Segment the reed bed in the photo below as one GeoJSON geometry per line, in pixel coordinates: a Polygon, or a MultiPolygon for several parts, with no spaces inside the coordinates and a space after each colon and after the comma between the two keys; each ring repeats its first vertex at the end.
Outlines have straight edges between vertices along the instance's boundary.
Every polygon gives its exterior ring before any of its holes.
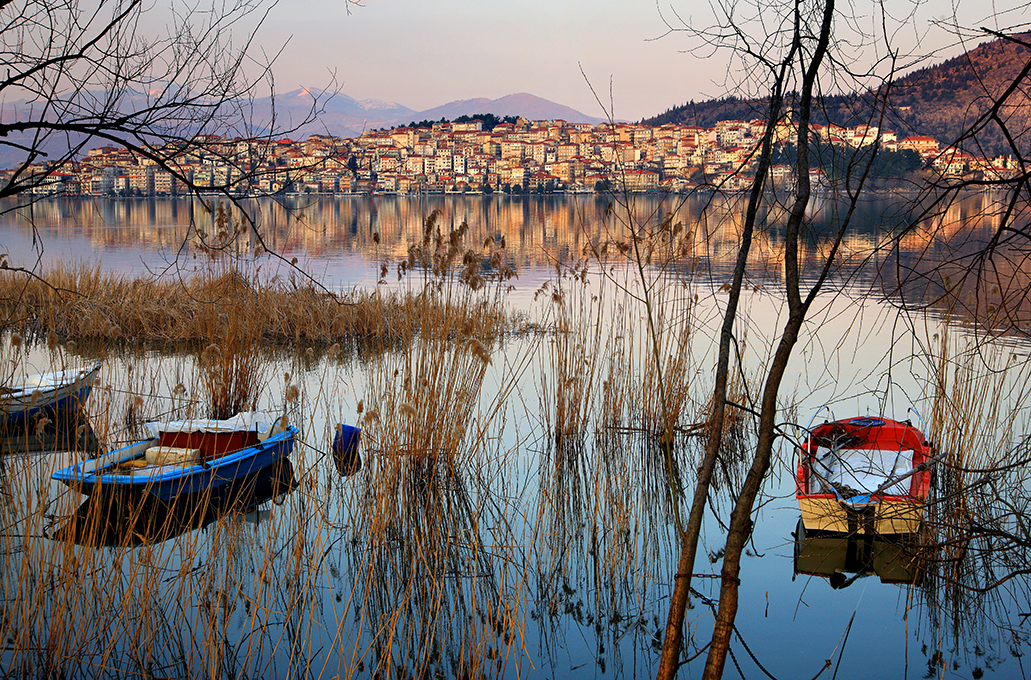
{"type": "MultiPolygon", "coordinates": [[[[281,411],[302,428],[288,477],[274,497],[244,514],[239,505],[223,508],[214,493],[161,505],[131,497],[118,503],[92,502],[49,481],[51,470],[94,453],[76,447],[67,453],[3,458],[18,474],[4,479],[2,559],[8,600],[0,604],[0,633],[10,644],[5,670],[23,675],[111,677],[133,674],[191,677],[310,674],[404,676],[440,671],[463,677],[503,675],[526,664],[524,572],[516,541],[494,518],[513,513],[499,469],[507,454],[495,430],[508,386],[499,383],[497,397],[484,399],[481,389],[506,325],[499,288],[506,277],[504,262],[463,247],[463,233],[442,233],[433,217],[404,267],[415,278],[426,275],[418,290],[368,297],[366,305],[346,305],[312,292],[278,290],[231,264],[214,258],[208,270],[181,284],[125,282],[85,268],[20,296],[20,324],[40,335],[101,338],[107,358],[102,379],[89,401],[90,426],[106,449],[135,440],[145,420],[184,417],[222,417],[245,407],[281,411]],[[342,478],[327,449],[334,416],[340,418],[341,380],[354,381],[352,408],[363,428],[364,466],[342,478]],[[363,371],[354,372],[355,352],[312,351],[328,341],[361,335],[363,371]],[[354,306],[376,324],[375,332],[340,321],[354,306]],[[163,354],[169,340],[187,340],[186,349],[163,354]],[[287,353],[269,347],[278,340],[296,347],[287,353]],[[308,301],[299,313],[286,307],[297,298],[308,301]],[[66,324],[69,311],[92,314],[66,324]],[[101,307],[116,317],[98,325],[101,307]],[[36,308],[36,292],[53,304],[36,308]]],[[[5,349],[19,361],[23,347],[5,349]]]]}
{"type": "Polygon", "coordinates": [[[596,650],[598,667],[619,666],[617,638],[623,636],[653,643],[661,638],[657,622],[633,617],[652,596],[652,588],[668,576],[665,570],[674,548],[669,530],[677,496],[683,492],[685,463],[693,436],[704,431],[701,395],[709,390],[708,380],[698,380],[700,366],[695,358],[696,302],[688,282],[663,266],[669,263],[672,227],[660,227],[657,247],[645,243],[641,269],[612,265],[632,256],[631,238],[591,250],[586,259],[559,270],[555,281],[541,289],[549,318],[538,382],[541,427],[533,556],[542,606],[555,615],[562,611],[611,639],[596,650]]]}
{"type": "MultiPolygon", "coordinates": [[[[0,270],[0,331],[17,330],[31,336],[85,344],[90,341],[128,345],[191,343],[210,353],[204,364],[212,372],[205,380],[226,386],[230,392],[244,394],[259,388],[256,377],[242,375],[243,366],[255,363],[255,357],[243,357],[258,346],[321,346],[374,342],[382,346],[415,336],[420,330],[412,325],[427,318],[419,312],[425,303],[418,289],[335,292],[293,279],[270,278],[262,273],[262,252],[243,220],[235,221],[221,204],[214,213],[211,234],[196,229],[195,249],[200,255],[188,271],[182,265],[160,277],[131,277],[102,270],[99,265],[56,266],[40,271],[0,270]]],[[[478,250],[463,245],[467,225],[444,236],[436,223],[439,212],[427,217],[426,237],[398,266],[398,276],[428,274],[421,283],[424,290],[452,277],[474,291],[493,280],[495,293],[504,290],[503,283],[515,274],[493,241],[478,250]]],[[[466,305],[463,301],[450,312],[464,316],[462,324],[478,334],[500,332],[505,320],[504,310],[497,304],[487,307],[466,305]]],[[[214,406],[216,411],[232,411],[243,403],[214,406]]]]}
{"type": "Polygon", "coordinates": [[[224,419],[246,410],[254,410],[257,398],[263,388],[263,350],[261,342],[263,319],[266,311],[250,282],[233,269],[217,276],[200,276],[200,286],[193,293],[201,304],[197,311],[196,323],[204,333],[203,348],[196,363],[200,370],[199,382],[207,396],[209,418],[224,419]]]}
{"type": "Polygon", "coordinates": [[[479,400],[481,385],[504,328],[505,311],[493,287],[486,289],[478,271],[481,264],[472,251],[463,247],[464,228],[443,235],[433,214],[427,219],[423,244],[413,247],[405,267],[411,272],[421,272],[424,277],[421,293],[411,295],[410,322],[402,339],[403,351],[386,352],[366,363],[368,398],[363,399],[361,416],[374,447],[389,453],[405,454],[432,469],[438,462],[451,468],[458,466],[468,428],[479,400]]]}
{"type": "MultiPolygon", "coordinates": [[[[131,277],[102,270],[99,265],[57,265],[42,271],[0,270],[0,330],[14,329],[81,343],[92,340],[137,345],[145,343],[201,343],[202,349],[231,341],[230,351],[236,355],[260,342],[270,345],[316,345],[326,347],[341,342],[366,341],[391,342],[414,335],[410,326],[419,302],[410,291],[335,292],[290,278],[269,277],[262,272],[263,251],[244,220],[235,220],[221,203],[213,213],[211,232],[194,229],[193,263],[178,262],[160,277],[131,277]]],[[[473,287],[482,284],[476,253],[452,247],[451,258],[457,253],[465,258],[462,274],[473,287]]],[[[497,252],[488,262],[502,279],[514,275],[497,252]]],[[[471,316],[469,323],[498,324],[500,319],[471,316]]],[[[411,263],[403,262],[399,270],[416,265],[414,254],[411,263]]],[[[470,315],[480,312],[469,308],[470,315]]]]}
{"type": "Polygon", "coordinates": [[[656,331],[653,338],[641,338],[643,359],[641,392],[644,397],[639,426],[668,443],[674,443],[677,437],[697,431],[700,411],[699,388],[705,386],[696,379],[701,368],[693,350],[694,335],[697,331],[694,313],[695,300],[691,286],[685,281],[666,279],[653,286],[652,314],[656,331]],[[665,405],[660,401],[662,394],[665,398],[665,405]]]}
{"type": "Polygon", "coordinates": [[[38,345],[46,337],[71,357],[77,344],[108,360],[88,408],[91,429],[106,449],[137,439],[145,420],[215,416],[252,408],[284,413],[302,432],[274,496],[254,507],[222,503],[214,495],[171,505],[90,503],[48,481],[52,469],[91,454],[81,446],[66,454],[4,459],[20,473],[4,483],[12,495],[3,512],[18,530],[0,541],[7,590],[19,599],[0,605],[0,635],[12,638],[9,669],[16,674],[113,677],[131,674],[189,677],[276,675],[411,677],[492,677],[531,674],[571,642],[560,628],[576,624],[602,672],[621,672],[623,647],[655,649],[661,627],[657,617],[647,617],[672,558],[670,484],[686,484],[691,436],[700,431],[706,385],[693,352],[696,302],[690,290],[666,278],[651,289],[658,337],[642,332],[639,282],[607,280],[596,290],[585,269],[556,282],[547,332],[511,338],[503,302],[508,270],[494,243],[469,245],[466,227],[444,231],[433,213],[397,270],[401,291],[341,296],[262,279],[253,266],[216,248],[203,267],[183,281],[126,279],[91,268],[56,269],[31,282],[0,271],[0,314],[38,345]],[[327,449],[334,423],[356,422],[363,428],[360,466],[338,466],[327,449]],[[519,380],[539,386],[541,398],[531,406],[517,390],[519,380]]]}
{"type": "MultiPolygon", "coordinates": [[[[706,344],[691,275],[699,247],[691,232],[667,215],[641,216],[630,198],[607,211],[603,237],[585,248],[584,259],[559,269],[555,281],[540,291],[550,307],[538,386],[542,430],[536,483],[539,487],[534,532],[535,573],[563,584],[561,590],[543,588],[548,611],[584,611],[602,629],[652,641],[661,640],[660,625],[626,616],[650,598],[654,584],[665,581],[674,546],[671,531],[685,487],[691,483],[691,459],[706,428],[711,379],[697,348],[706,344]],[[577,584],[590,584],[590,602],[577,584]]],[[[745,413],[728,410],[728,418],[733,420],[724,454],[726,477],[732,475],[743,458],[745,413]]],[[[737,374],[732,384],[730,398],[746,405],[744,381],[737,374]]],[[[613,657],[598,649],[599,667],[613,657]]]]}
{"type": "Polygon", "coordinates": [[[604,288],[595,293],[587,284],[587,271],[572,273],[562,273],[553,288],[547,284],[539,293],[549,297],[554,306],[554,321],[548,337],[549,362],[542,366],[540,381],[543,426],[559,449],[570,452],[581,448],[594,416],[593,409],[597,379],[601,366],[603,343],[607,325],[607,306],[604,288]]]}
{"type": "Polygon", "coordinates": [[[364,364],[364,394],[357,407],[367,456],[355,492],[355,541],[346,558],[354,578],[353,602],[361,617],[361,629],[370,633],[363,667],[374,674],[389,675],[397,668],[417,676],[448,671],[462,677],[499,675],[526,662],[521,633],[527,614],[522,602],[523,579],[511,537],[484,527],[485,518],[508,509],[501,491],[505,484],[491,472],[508,453],[491,445],[498,440],[496,414],[508,386],[496,383],[497,396],[485,396],[482,389],[503,329],[502,298],[496,289],[504,279],[484,280],[483,260],[464,245],[465,227],[444,233],[432,213],[424,224],[424,238],[413,246],[400,271],[422,287],[413,300],[411,330],[398,347],[368,357],[364,364]]]}
{"type": "Polygon", "coordinates": [[[928,425],[935,456],[942,457],[935,467],[933,497],[923,540],[926,575],[922,592],[927,605],[928,624],[945,645],[990,645],[995,637],[1005,639],[1011,634],[1005,602],[1012,596],[1011,587],[1022,588],[1012,577],[1024,573],[1031,556],[1031,535],[1026,524],[1031,508],[1028,490],[1031,472],[1031,442],[1027,437],[1031,399],[1031,368],[1004,339],[987,339],[968,332],[947,313],[936,325],[937,332],[927,343],[932,378],[926,392],[931,411],[928,425]]]}
{"type": "MultiPolygon", "coordinates": [[[[403,290],[336,298],[321,291],[264,281],[251,269],[217,260],[185,282],[122,281],[94,269],[69,270],[30,293],[51,301],[37,308],[28,292],[2,294],[5,315],[38,344],[50,334],[59,353],[76,354],[55,339],[99,340],[107,367],[87,409],[92,429],[106,448],[135,439],[145,419],[201,417],[252,407],[284,413],[302,432],[271,497],[252,507],[207,497],[165,506],[91,503],[48,482],[49,471],[89,452],[6,456],[2,461],[0,562],[8,599],[0,603],[0,639],[10,640],[4,670],[16,675],[83,677],[152,676],[472,677],[529,676],[572,658],[591,658],[603,675],[649,663],[620,657],[624,650],[652,652],[661,644],[663,597],[678,548],[672,528],[676,496],[690,485],[695,454],[709,414],[707,366],[697,347],[705,324],[692,288],[671,276],[594,280],[582,266],[549,286],[545,331],[510,337],[504,305],[505,263],[491,245],[467,244],[467,229],[444,230],[433,213],[397,271],[403,290]],[[362,426],[361,464],[338,465],[328,448],[336,422],[362,426]],[[642,308],[643,287],[649,287],[650,311],[642,308]],[[643,331],[649,313],[657,333],[643,331]]],[[[748,443],[745,412],[730,408],[719,499],[736,488],[748,443]]],[[[728,399],[747,406],[746,375],[734,370],[728,399]]],[[[961,411],[946,411],[935,422],[959,422],[961,411]]],[[[25,357],[7,341],[8,363],[25,357]]]]}
{"type": "MultiPolygon", "coordinates": [[[[291,460],[300,473],[296,477],[289,465],[271,492],[279,506],[268,501],[244,514],[249,502],[216,500],[214,490],[166,504],[137,497],[86,499],[48,481],[50,471],[90,452],[7,456],[3,464],[18,473],[4,480],[2,556],[5,563],[4,591],[12,596],[1,605],[0,632],[9,643],[4,671],[24,676],[113,677],[136,674],[178,677],[206,677],[288,673],[307,669],[309,659],[326,662],[313,648],[331,629],[320,612],[327,598],[319,580],[325,576],[312,564],[319,552],[320,521],[311,521],[312,479],[303,472],[318,461],[300,441],[291,460]],[[306,481],[310,485],[304,495],[297,485],[306,481]]],[[[172,364],[153,353],[119,362],[111,359],[105,367],[106,384],[95,389],[89,403],[90,419],[112,445],[131,436],[126,413],[144,417],[168,406],[168,399],[141,400],[139,395],[150,387],[167,394],[180,371],[190,372],[189,356],[174,358],[172,364]]],[[[179,400],[183,409],[198,409],[197,402],[179,400]]]]}
{"type": "Polygon", "coordinates": [[[658,333],[653,337],[641,329],[648,324],[640,295],[633,290],[639,283],[632,280],[616,282],[583,266],[560,275],[556,283],[545,285],[538,294],[548,297],[552,306],[548,331],[548,363],[542,366],[540,382],[542,425],[557,442],[567,439],[582,443],[590,432],[633,430],[671,442],[682,436],[700,433],[704,421],[703,400],[698,397],[708,385],[696,379],[702,369],[694,355],[693,341],[697,322],[693,313],[695,301],[687,284],[670,281],[653,287],[652,312],[658,333]]]}
{"type": "Polygon", "coordinates": [[[29,280],[19,273],[0,270],[0,326],[27,330],[44,337],[49,333],[84,345],[91,341],[122,341],[128,343],[206,342],[210,335],[209,316],[226,310],[207,312],[213,304],[224,305],[226,298],[213,292],[244,289],[261,318],[247,320],[256,324],[263,343],[289,345],[300,342],[325,346],[350,340],[396,341],[410,332],[407,328],[417,303],[403,292],[353,292],[338,295],[311,287],[294,287],[279,281],[260,282],[235,271],[226,271],[216,278],[195,277],[186,281],[130,277],[87,266],[56,266],[29,280]]]}

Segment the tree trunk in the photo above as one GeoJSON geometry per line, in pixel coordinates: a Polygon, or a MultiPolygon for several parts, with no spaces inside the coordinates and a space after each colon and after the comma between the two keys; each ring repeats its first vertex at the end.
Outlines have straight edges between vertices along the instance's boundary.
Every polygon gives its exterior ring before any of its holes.
{"type": "Polygon", "coordinates": [[[789,318],[769,371],[763,395],[756,455],[743,484],[733,511],[724,551],[719,606],[703,678],[718,678],[722,676],[738,607],[740,560],[752,530],[751,515],[754,503],[770,465],[776,433],[776,403],[780,385],[805,316],[802,312],[789,318]]]}
{"type": "Polygon", "coordinates": [[[750,195],[742,233],[742,240],[731,284],[720,337],[720,344],[715,377],[714,392],[705,452],[700,466],[688,522],[680,537],[682,550],[676,572],[657,679],[668,680],[675,676],[678,668],[683,636],[683,624],[691,591],[691,581],[706,504],[716,463],[723,440],[727,390],[730,362],[731,342],[756,220],[765,187],[765,180],[771,161],[773,137],[783,103],[783,88],[788,66],[793,59],[793,50],[775,73],[775,82],[768,111],[768,117],[758,164],[750,195]]]}
{"type": "MultiPolygon", "coordinates": [[[[818,42],[803,77],[799,109],[796,167],[797,188],[794,202],[786,227],[784,240],[785,284],[789,315],[767,374],[762,398],[758,438],[755,456],[738,495],[732,515],[724,551],[719,605],[703,678],[714,679],[722,677],[738,607],[741,556],[752,530],[751,513],[771,461],[776,432],[777,397],[782,380],[808,310],[824,279],[820,277],[810,290],[803,303],[800,293],[801,273],[798,258],[799,240],[801,228],[810,197],[808,145],[812,95],[822,61],[828,45],[834,10],[834,0],[826,0],[818,42]]],[[[799,45],[803,39],[797,14],[793,44],[799,45]]],[[[824,268],[824,275],[836,251],[834,247],[824,268]]]]}

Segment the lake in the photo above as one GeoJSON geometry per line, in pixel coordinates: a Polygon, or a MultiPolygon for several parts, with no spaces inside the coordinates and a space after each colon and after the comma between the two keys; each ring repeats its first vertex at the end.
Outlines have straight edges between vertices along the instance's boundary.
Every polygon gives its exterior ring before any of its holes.
{"type": "MultiPolygon", "coordinates": [[[[599,196],[294,197],[246,202],[261,227],[237,248],[250,272],[289,287],[423,289],[426,273],[396,274],[431,213],[445,234],[467,223],[466,245],[499,253],[519,277],[473,293],[519,315],[521,323],[488,348],[490,363],[479,361],[453,334],[405,348],[284,347],[267,353],[262,407],[286,413],[302,432],[288,465],[233,496],[167,508],[101,507],[48,478],[83,451],[14,452],[2,459],[3,585],[1,667],[9,674],[212,676],[654,677],[679,550],[664,450],[653,433],[659,407],[643,297],[651,296],[667,383],[680,399],[676,483],[685,515],[702,446],[697,429],[710,397],[715,350],[741,226],[742,198],[640,196],[629,211],[599,196]],[[337,421],[363,425],[362,468],[345,476],[328,448],[337,421]],[[631,218],[657,247],[640,272],[617,256],[631,218]],[[677,248],[660,246],[677,224],[677,248]],[[591,256],[609,244],[603,267],[591,256]]],[[[891,241],[905,225],[905,198],[888,194],[865,201],[796,349],[781,395],[785,435],[754,514],[755,531],[743,563],[733,662],[745,677],[815,677],[857,678],[1023,676],[1029,589],[1022,575],[985,594],[976,590],[1024,554],[982,551],[967,534],[962,556],[937,547],[916,567],[914,549],[894,539],[869,545],[832,538],[798,540],[794,443],[811,420],[875,414],[911,420],[935,441],[961,442],[977,451],[975,469],[1005,459],[1027,432],[1029,344],[1018,332],[1027,319],[1023,305],[1010,305],[1012,328],[1000,331],[999,301],[1027,286],[1027,267],[1014,258],[995,265],[996,287],[978,290],[962,278],[996,224],[991,194],[974,194],[891,241]],[[854,559],[857,550],[875,551],[877,561],[854,559]]],[[[12,266],[87,264],[133,276],[190,276],[205,267],[196,231],[211,232],[213,215],[191,199],[49,199],[0,216],[0,248],[12,266]]],[[[160,418],[193,397],[200,358],[188,351],[146,347],[106,353],[102,379],[86,407],[90,423],[104,442],[126,439],[133,419],[160,418]]],[[[741,364],[735,398],[753,404],[784,315],[780,210],[763,215],[736,333],[741,364]]],[[[705,523],[687,624],[686,677],[700,677],[710,632],[732,495],[749,462],[753,430],[746,415],[727,444],[705,523]]],[[[16,347],[5,333],[3,357],[25,373],[91,360],[97,349],[16,347]]],[[[843,211],[840,202],[820,196],[811,211],[803,257],[815,264],[843,211]]],[[[1029,497],[1022,467],[983,483],[971,494],[1012,493],[1015,513],[1029,497]]],[[[943,518],[935,536],[951,547],[955,525],[943,518]]]]}

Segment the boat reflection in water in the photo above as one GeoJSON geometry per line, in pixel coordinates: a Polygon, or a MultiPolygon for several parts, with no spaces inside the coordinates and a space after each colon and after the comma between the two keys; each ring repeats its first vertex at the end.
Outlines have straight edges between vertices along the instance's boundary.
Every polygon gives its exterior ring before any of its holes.
{"type": "Polygon", "coordinates": [[[118,489],[104,494],[89,496],[77,509],[50,537],[55,540],[69,540],[82,545],[107,546],[128,546],[165,541],[179,535],[205,526],[232,512],[251,513],[259,510],[259,506],[267,501],[280,498],[293,491],[297,485],[290,459],[284,458],[266,467],[222,485],[198,493],[182,494],[165,502],[150,494],[118,489]]]}
{"type": "Polygon", "coordinates": [[[89,420],[81,410],[77,409],[54,417],[44,416],[14,424],[0,424],[0,456],[22,455],[60,451],[73,451],[95,456],[101,455],[103,451],[89,420]]]}
{"type": "Polygon", "coordinates": [[[854,533],[850,534],[835,533],[807,532],[801,520],[796,527],[794,551],[794,573],[827,578],[832,588],[838,589],[847,587],[862,577],[874,575],[879,577],[882,583],[919,585],[924,576],[918,556],[919,538],[899,535],[887,536],[854,533]]]}

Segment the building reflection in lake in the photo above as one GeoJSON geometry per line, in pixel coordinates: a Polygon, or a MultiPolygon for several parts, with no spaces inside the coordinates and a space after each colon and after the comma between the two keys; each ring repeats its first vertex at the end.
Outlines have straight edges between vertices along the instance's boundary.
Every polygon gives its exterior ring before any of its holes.
{"type": "MultiPolygon", "coordinates": [[[[682,225],[682,256],[698,262],[697,271],[728,272],[736,260],[745,196],[633,195],[631,212],[613,198],[600,195],[542,196],[450,196],[291,197],[245,200],[266,247],[311,268],[311,273],[329,285],[375,282],[374,272],[382,261],[394,262],[407,257],[409,244],[421,240],[424,220],[433,210],[440,210],[439,224],[445,231],[468,223],[467,247],[479,247],[486,239],[503,237],[516,271],[550,270],[557,261],[574,262],[584,257],[590,245],[627,238],[628,225],[642,233],[651,233],[664,219],[682,225]]],[[[33,227],[48,247],[47,259],[103,259],[116,253],[120,262],[104,262],[116,268],[141,261],[166,262],[191,251],[191,224],[204,231],[211,228],[213,217],[200,200],[185,198],[121,199],[52,198],[10,213],[0,220],[0,243],[5,243],[13,261],[30,261],[31,254],[8,244],[10,234],[33,227]],[[72,238],[77,245],[62,252],[50,242],[72,238]]],[[[946,213],[907,233],[891,253],[907,271],[935,267],[943,257],[954,256],[958,242],[981,243],[999,219],[989,194],[976,194],[954,204],[946,213]]],[[[879,277],[889,232],[905,225],[905,205],[899,197],[877,196],[865,202],[841,251],[843,278],[857,265],[872,265],[866,278],[879,277]]],[[[772,207],[760,220],[761,227],[750,257],[754,275],[775,284],[781,278],[781,251],[778,226],[787,217],[784,207],[772,207]]],[[[813,238],[804,244],[802,256],[815,261],[842,216],[841,205],[825,195],[816,201],[808,223],[813,238]]],[[[255,244],[253,238],[244,244],[244,251],[255,244]]]]}

